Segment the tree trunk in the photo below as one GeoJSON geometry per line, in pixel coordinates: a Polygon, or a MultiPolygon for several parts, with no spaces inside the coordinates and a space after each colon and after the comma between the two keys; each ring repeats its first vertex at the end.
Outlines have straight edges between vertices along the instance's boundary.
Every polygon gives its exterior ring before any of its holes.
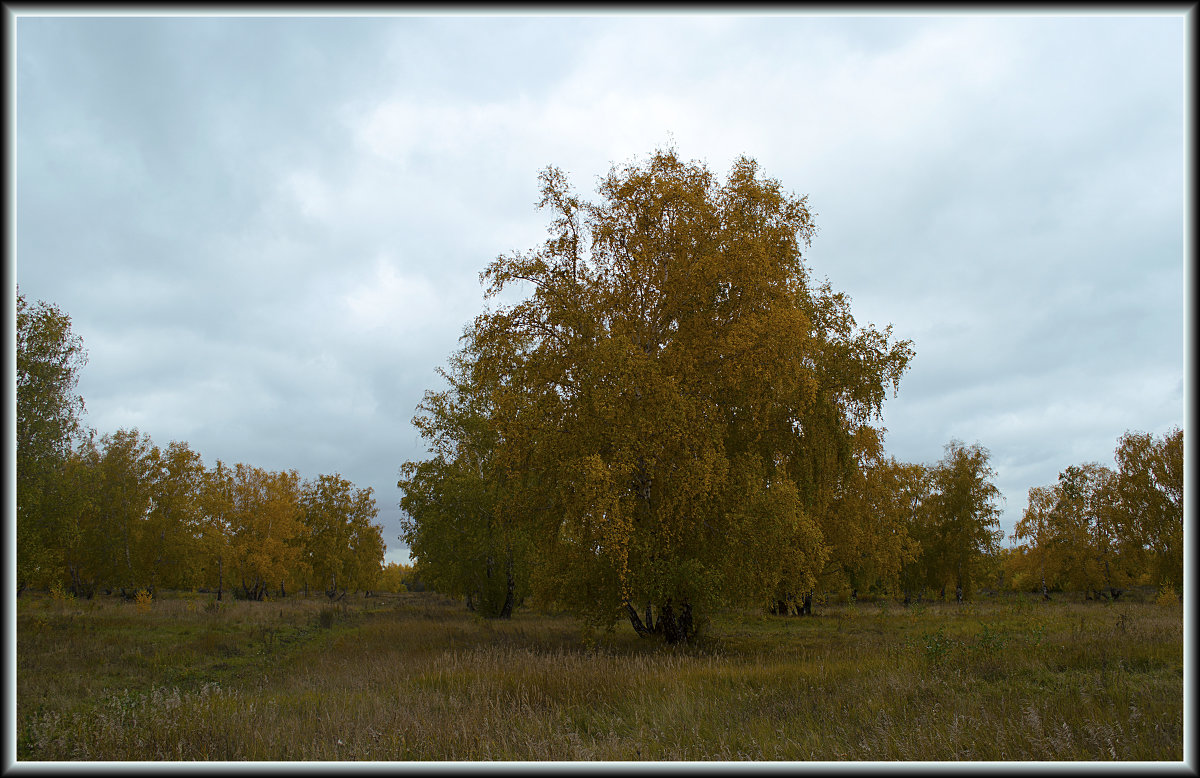
{"type": "Polygon", "coordinates": [[[659,619],[663,636],[667,643],[672,644],[680,642],[682,638],[681,631],[669,598],[668,598],[660,610],[660,615],[659,619]]]}
{"type": "Polygon", "coordinates": [[[1106,581],[1113,601],[1116,601],[1123,593],[1123,589],[1116,588],[1113,584],[1111,571],[1109,562],[1106,558],[1104,562],[1106,581]]]}
{"type": "Polygon", "coordinates": [[[508,548],[506,556],[506,563],[505,567],[506,577],[506,595],[505,600],[499,612],[499,618],[506,619],[510,619],[514,605],[515,592],[514,563],[511,548],[508,548]]]}
{"type": "Polygon", "coordinates": [[[675,612],[669,597],[660,610],[659,623],[661,627],[661,632],[667,644],[675,644],[688,641],[694,635],[694,627],[690,603],[685,599],[682,603],[678,617],[675,612]]]}
{"type": "Polygon", "coordinates": [[[262,601],[265,597],[267,585],[265,581],[261,580],[254,580],[251,584],[247,584],[243,578],[242,585],[243,592],[247,600],[256,601],[262,601]]]}
{"type": "Polygon", "coordinates": [[[803,604],[801,609],[802,615],[811,616],[812,614],[812,609],[813,593],[811,590],[806,593],[803,600],[803,604]]]}
{"type": "Polygon", "coordinates": [[[69,569],[72,581],[71,588],[73,594],[77,597],[82,597],[89,600],[93,599],[97,586],[95,582],[84,582],[79,574],[78,568],[72,565],[69,569]]]}
{"type": "Polygon", "coordinates": [[[133,568],[131,560],[130,544],[128,524],[127,523],[123,525],[124,555],[127,566],[126,575],[132,577],[133,568]]]}
{"type": "MultiPolygon", "coordinates": [[[[652,634],[651,630],[647,629],[640,618],[635,608],[627,601],[624,604],[632,626],[639,637],[647,637],[652,634]]],[[[662,620],[660,615],[660,625],[662,620]]]]}
{"type": "Polygon", "coordinates": [[[222,600],[223,588],[223,557],[218,557],[218,580],[217,599],[218,601],[222,600]]]}
{"type": "Polygon", "coordinates": [[[679,619],[679,625],[683,640],[690,641],[695,634],[695,626],[693,621],[691,605],[686,598],[683,602],[681,612],[679,619]]]}
{"type": "Polygon", "coordinates": [[[662,637],[671,645],[684,640],[685,636],[677,618],[671,605],[671,598],[667,598],[667,602],[662,604],[662,608],[659,613],[659,621],[662,625],[662,637]]]}

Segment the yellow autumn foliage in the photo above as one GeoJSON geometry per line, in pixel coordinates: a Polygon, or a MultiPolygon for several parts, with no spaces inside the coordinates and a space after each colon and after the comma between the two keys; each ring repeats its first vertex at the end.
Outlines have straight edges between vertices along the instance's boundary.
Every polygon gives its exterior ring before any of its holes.
{"type": "MultiPolygon", "coordinates": [[[[602,626],[634,611],[667,614],[666,638],[685,640],[696,626],[690,615],[721,601],[761,602],[809,591],[830,566],[834,534],[868,525],[836,515],[835,502],[862,461],[879,447],[874,428],[889,383],[895,388],[912,355],[911,343],[854,322],[847,297],[813,281],[800,253],[816,232],[807,198],[785,193],[778,182],[761,175],[754,160],[740,157],[722,183],[702,163],[685,161],[671,148],[612,170],[600,184],[601,202],[587,202],[572,190],[563,172],[552,167],[541,173],[542,207],[552,215],[548,238],[535,250],[500,256],[480,275],[490,299],[511,288],[525,296],[479,315],[464,336],[464,347],[452,360],[450,391],[427,394],[416,420],[435,458],[406,465],[407,535],[418,563],[446,569],[460,564],[443,553],[447,537],[476,537],[480,549],[522,548],[521,567],[539,601],[557,603],[602,626]],[[433,476],[460,461],[481,462],[467,480],[433,476]],[[455,512],[445,509],[468,494],[486,494],[485,509],[455,512]]],[[[894,572],[906,553],[903,543],[873,545],[863,536],[852,545],[897,557],[878,566],[894,572]]]]}

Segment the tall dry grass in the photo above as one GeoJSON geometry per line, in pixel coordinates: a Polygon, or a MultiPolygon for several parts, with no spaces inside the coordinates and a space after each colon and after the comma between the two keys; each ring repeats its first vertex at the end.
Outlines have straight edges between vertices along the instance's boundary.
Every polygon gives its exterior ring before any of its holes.
{"type": "Polygon", "coordinates": [[[22,599],[18,611],[18,755],[19,759],[354,760],[1178,760],[1182,758],[1182,610],[1151,604],[1035,603],[1017,597],[963,606],[835,605],[805,620],[731,612],[715,617],[707,639],[692,647],[668,648],[638,639],[625,629],[589,637],[564,616],[519,612],[509,623],[479,620],[445,597],[408,594],[331,609],[319,600],[233,604],[215,614],[181,600],[156,601],[145,615],[125,603],[68,604],[22,599]]]}

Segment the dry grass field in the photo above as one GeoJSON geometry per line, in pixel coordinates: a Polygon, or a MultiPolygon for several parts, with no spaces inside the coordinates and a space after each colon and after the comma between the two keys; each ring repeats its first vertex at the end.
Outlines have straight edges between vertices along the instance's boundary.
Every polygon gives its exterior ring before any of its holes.
{"type": "Polygon", "coordinates": [[[508,622],[479,620],[455,602],[434,594],[385,595],[329,606],[322,598],[216,603],[211,595],[179,594],[143,604],[105,597],[80,602],[27,591],[17,601],[17,759],[22,760],[1178,760],[1183,759],[1182,610],[1178,603],[1039,601],[1014,595],[965,604],[836,603],[805,619],[732,612],[717,614],[698,643],[677,649],[638,639],[625,623],[612,632],[587,635],[569,617],[521,610],[508,622]]]}

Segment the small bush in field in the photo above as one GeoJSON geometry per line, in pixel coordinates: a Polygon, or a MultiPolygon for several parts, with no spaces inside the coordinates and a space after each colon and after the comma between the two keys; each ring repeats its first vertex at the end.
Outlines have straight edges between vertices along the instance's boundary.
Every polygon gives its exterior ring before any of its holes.
{"type": "Polygon", "coordinates": [[[948,656],[953,645],[953,640],[945,635],[943,629],[939,627],[935,632],[922,634],[921,640],[926,658],[935,666],[939,666],[948,656]]]}
{"type": "Polygon", "coordinates": [[[1173,587],[1168,585],[1161,588],[1155,600],[1156,604],[1164,606],[1172,606],[1178,603],[1178,597],[1173,587]]]}
{"type": "Polygon", "coordinates": [[[75,599],[75,595],[71,592],[67,591],[61,582],[56,582],[50,590],[51,597],[57,601],[70,601],[75,599]]]}
{"type": "Polygon", "coordinates": [[[153,599],[149,591],[145,589],[139,589],[135,595],[135,603],[139,612],[144,613],[149,612],[153,599]]]}
{"type": "Polygon", "coordinates": [[[980,650],[988,654],[992,654],[997,655],[1003,652],[1009,641],[1006,635],[984,623],[978,641],[978,646],[980,650]]]}

